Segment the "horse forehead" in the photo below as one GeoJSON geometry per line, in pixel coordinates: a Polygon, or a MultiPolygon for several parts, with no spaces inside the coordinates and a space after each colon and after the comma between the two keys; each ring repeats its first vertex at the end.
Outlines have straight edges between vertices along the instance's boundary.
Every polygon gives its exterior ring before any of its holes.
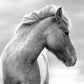
{"type": "Polygon", "coordinates": [[[56,19],[57,18],[53,17],[52,16],[51,23],[54,24],[49,27],[53,26],[51,27],[55,29],[60,29],[60,26],[64,31],[65,29],[70,30],[69,27],[70,23],[69,25],[69,22],[67,18],[63,16],[60,20],[56,21],[56,19]]]}
{"type": "Polygon", "coordinates": [[[71,24],[70,19],[69,19],[65,17],[62,18],[64,24],[66,28],[66,29],[70,30],[71,24]]]}
{"type": "Polygon", "coordinates": [[[66,23],[66,22],[62,20],[61,22],[60,20],[60,24],[57,25],[59,25],[58,28],[59,30],[66,31],[70,31],[68,23],[66,23]]]}

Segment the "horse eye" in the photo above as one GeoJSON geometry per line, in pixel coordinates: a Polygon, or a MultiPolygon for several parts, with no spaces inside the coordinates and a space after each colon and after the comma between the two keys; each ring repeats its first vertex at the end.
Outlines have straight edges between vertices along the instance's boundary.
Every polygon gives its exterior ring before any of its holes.
{"type": "Polygon", "coordinates": [[[63,32],[67,35],[69,35],[69,31],[65,31],[63,32]]]}

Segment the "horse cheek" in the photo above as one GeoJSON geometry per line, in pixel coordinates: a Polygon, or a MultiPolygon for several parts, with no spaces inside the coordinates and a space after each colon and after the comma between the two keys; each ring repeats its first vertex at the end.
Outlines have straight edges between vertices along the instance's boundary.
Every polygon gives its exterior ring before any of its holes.
{"type": "Polygon", "coordinates": [[[47,42],[46,43],[48,47],[53,48],[56,46],[56,40],[54,36],[53,35],[49,35],[47,38],[47,42]]]}

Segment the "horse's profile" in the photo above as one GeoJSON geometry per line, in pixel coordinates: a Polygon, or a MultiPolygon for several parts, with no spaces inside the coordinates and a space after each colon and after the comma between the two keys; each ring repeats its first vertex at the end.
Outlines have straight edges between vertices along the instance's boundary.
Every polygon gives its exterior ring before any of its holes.
{"type": "Polygon", "coordinates": [[[44,48],[48,49],[51,52],[60,60],[67,66],[72,66],[76,63],[77,57],[76,59],[76,54],[73,46],[70,40],[69,33],[69,27],[70,23],[68,19],[65,14],[63,14],[62,8],[57,8],[57,6],[53,5],[49,5],[37,11],[34,11],[30,14],[25,16],[22,22],[18,27],[14,36],[12,39],[7,45],[3,51],[1,55],[2,70],[3,74],[3,80],[4,84],[40,84],[41,79],[40,77],[40,73],[38,64],[37,59],[44,48]]]}

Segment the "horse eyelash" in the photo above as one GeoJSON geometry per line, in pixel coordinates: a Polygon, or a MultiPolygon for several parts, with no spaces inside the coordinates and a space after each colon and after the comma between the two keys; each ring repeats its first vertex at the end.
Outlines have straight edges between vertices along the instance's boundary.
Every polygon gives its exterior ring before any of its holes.
{"type": "Polygon", "coordinates": [[[69,35],[69,32],[70,31],[66,30],[63,32],[67,35],[69,35]]]}

